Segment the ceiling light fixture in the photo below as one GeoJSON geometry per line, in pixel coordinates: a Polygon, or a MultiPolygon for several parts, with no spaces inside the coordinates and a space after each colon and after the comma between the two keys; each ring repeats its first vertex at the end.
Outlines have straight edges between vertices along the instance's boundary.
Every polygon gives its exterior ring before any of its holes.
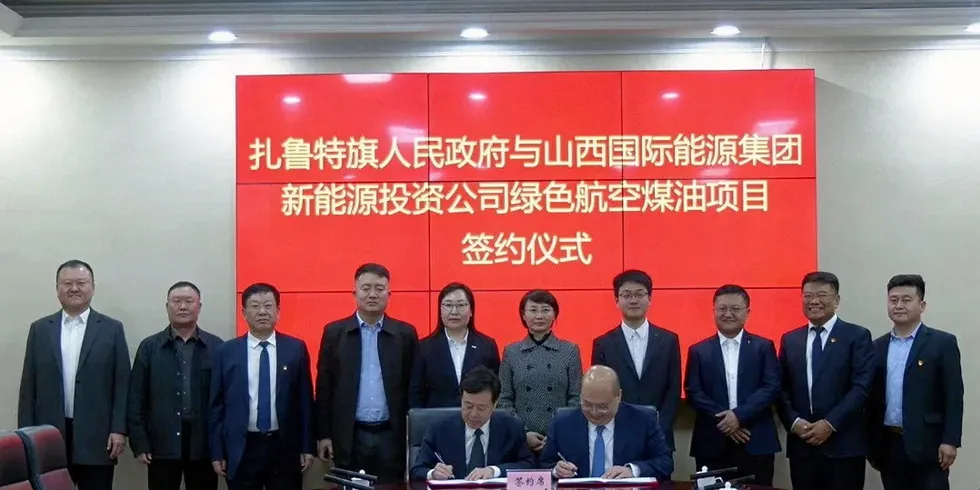
{"type": "Polygon", "coordinates": [[[294,95],[288,95],[284,97],[283,98],[283,102],[286,104],[291,105],[295,105],[300,103],[302,99],[298,96],[294,95]]]}
{"type": "Polygon", "coordinates": [[[980,22],[977,22],[966,26],[964,30],[968,33],[973,34],[980,34],[980,22]]]}
{"type": "Polygon", "coordinates": [[[666,92],[662,94],[661,98],[665,100],[673,100],[678,98],[679,94],[677,92],[669,91],[671,92],[666,92]]]}
{"type": "Polygon", "coordinates": [[[722,25],[715,28],[711,31],[711,34],[722,37],[728,37],[737,35],[741,33],[740,29],[733,25],[722,25]]]}
{"type": "Polygon", "coordinates": [[[238,39],[236,35],[230,31],[224,30],[219,30],[211,33],[208,37],[209,41],[217,43],[225,43],[232,42],[238,39]]]}
{"type": "Polygon", "coordinates": [[[487,96],[483,93],[477,92],[473,92],[468,95],[469,99],[473,101],[482,101],[487,99],[487,96]]]}
{"type": "Polygon", "coordinates": [[[473,40],[484,39],[489,35],[487,30],[483,28],[479,27],[470,27],[463,30],[460,34],[460,36],[466,39],[473,40]]]}

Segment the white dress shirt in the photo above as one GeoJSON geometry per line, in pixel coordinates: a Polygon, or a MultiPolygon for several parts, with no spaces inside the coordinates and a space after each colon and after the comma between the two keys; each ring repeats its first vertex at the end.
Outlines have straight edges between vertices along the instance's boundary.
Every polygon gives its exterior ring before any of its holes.
{"type": "MultiPolygon", "coordinates": [[[[476,438],[475,429],[470,428],[464,421],[465,431],[464,441],[465,459],[468,466],[469,461],[476,438]]],[[[480,429],[482,430],[481,441],[484,451],[484,457],[489,458],[489,434],[490,421],[488,420],[480,429]]],[[[486,466],[493,470],[492,478],[496,478],[500,477],[501,471],[499,466],[486,466]]],[[[465,469],[453,468],[456,479],[462,479],[469,475],[461,474],[465,469]]],[[[430,469],[427,475],[427,479],[431,479],[434,469],[430,469]]]]}
{"type": "Polygon", "coordinates": [[[649,323],[647,319],[636,330],[628,326],[624,322],[621,326],[638,376],[641,376],[649,339],[649,323]]]}
{"type": "MultiPolygon", "coordinates": [[[[248,354],[247,358],[248,368],[249,416],[248,431],[257,432],[258,405],[259,393],[259,373],[262,348],[259,344],[261,340],[249,333],[246,338],[248,354]]],[[[270,344],[266,348],[268,352],[270,367],[271,422],[270,431],[278,430],[278,423],[276,407],[277,365],[276,336],[274,331],[266,341],[270,344]]]]}
{"type": "MultiPolygon", "coordinates": [[[[806,359],[806,371],[808,388],[810,411],[813,412],[813,392],[812,392],[814,376],[812,362],[812,351],[813,343],[816,333],[812,330],[815,326],[812,322],[808,322],[805,351],[806,359]]],[[[824,350],[832,329],[835,325],[838,318],[836,314],[823,325],[824,330],[821,334],[821,346],[824,350]]],[[[798,417],[791,426],[791,431],[801,419],[798,417]]]]}
{"type": "Polygon", "coordinates": [[[737,392],[738,369],[740,350],[744,329],[733,338],[726,337],[720,333],[718,334],[721,347],[726,375],[726,382],[728,393],[728,403],[729,409],[735,409],[737,406],[737,392]]]}
{"type": "Polygon", "coordinates": [[[468,327],[467,331],[463,338],[459,341],[456,340],[449,335],[448,331],[446,331],[446,335],[448,342],[450,352],[454,366],[458,384],[461,380],[462,370],[467,347],[468,337],[468,327]]]}
{"type": "MultiPolygon", "coordinates": [[[[605,448],[604,455],[605,456],[603,465],[604,471],[608,471],[613,465],[614,438],[615,436],[615,420],[611,420],[610,422],[604,425],[603,440],[605,448]]],[[[579,472],[581,476],[589,476],[594,458],[594,450],[595,444],[598,434],[596,425],[590,422],[588,424],[588,435],[589,439],[588,443],[589,453],[589,468],[579,468],[579,472]]],[[[631,469],[635,478],[640,476],[638,466],[628,462],[625,466],[631,469]]]]}
{"type": "Polygon", "coordinates": [[[63,387],[65,399],[65,418],[74,418],[74,402],[77,370],[80,359],[80,353],[87,326],[89,316],[91,310],[88,308],[78,316],[72,317],[66,312],[62,311],[61,341],[61,351],[63,363],[63,387]]]}

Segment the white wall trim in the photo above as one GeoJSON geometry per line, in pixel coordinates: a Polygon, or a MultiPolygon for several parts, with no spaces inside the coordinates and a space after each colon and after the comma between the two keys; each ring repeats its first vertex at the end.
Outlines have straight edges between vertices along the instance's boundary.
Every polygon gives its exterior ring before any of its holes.
{"type": "Polygon", "coordinates": [[[0,39],[13,37],[18,31],[22,25],[24,20],[21,16],[12,10],[5,6],[0,1],[0,39]]]}

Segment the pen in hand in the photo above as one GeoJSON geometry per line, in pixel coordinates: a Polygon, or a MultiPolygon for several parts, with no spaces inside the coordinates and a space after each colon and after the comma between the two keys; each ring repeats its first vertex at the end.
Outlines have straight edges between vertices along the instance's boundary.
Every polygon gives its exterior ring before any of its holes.
{"type": "MultiPolygon", "coordinates": [[[[559,452],[557,452],[558,457],[562,460],[561,461],[565,463],[570,466],[575,466],[568,462],[567,459],[559,452]]],[[[572,473],[572,477],[576,476],[577,474],[577,470],[572,473]]]]}
{"type": "MultiPolygon", "coordinates": [[[[434,454],[439,462],[443,465],[448,467],[449,465],[446,464],[444,460],[438,452],[435,452],[434,454]]],[[[454,471],[450,476],[455,479],[455,476],[454,471]]]]}

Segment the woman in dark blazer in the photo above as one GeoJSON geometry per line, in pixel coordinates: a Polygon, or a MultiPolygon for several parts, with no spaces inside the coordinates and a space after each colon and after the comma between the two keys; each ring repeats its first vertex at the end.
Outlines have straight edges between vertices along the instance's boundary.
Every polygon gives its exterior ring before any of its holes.
{"type": "Polygon", "coordinates": [[[540,453],[546,441],[545,437],[557,408],[579,406],[581,389],[582,367],[580,350],[575,343],[559,339],[553,333],[553,326],[559,312],[559,306],[554,294],[544,290],[534,290],[525,294],[518,305],[521,322],[528,331],[526,338],[506,346],[499,374],[502,388],[499,407],[508,409],[524,422],[528,446],[536,453],[540,453]]]}
{"type": "Polygon", "coordinates": [[[475,367],[482,365],[497,373],[500,366],[499,350],[495,340],[476,331],[474,323],[475,303],[474,296],[470,288],[460,283],[450,283],[439,292],[437,307],[438,320],[436,330],[420,342],[415,358],[409,394],[410,408],[460,407],[461,398],[459,384],[463,375],[475,367]]]}

